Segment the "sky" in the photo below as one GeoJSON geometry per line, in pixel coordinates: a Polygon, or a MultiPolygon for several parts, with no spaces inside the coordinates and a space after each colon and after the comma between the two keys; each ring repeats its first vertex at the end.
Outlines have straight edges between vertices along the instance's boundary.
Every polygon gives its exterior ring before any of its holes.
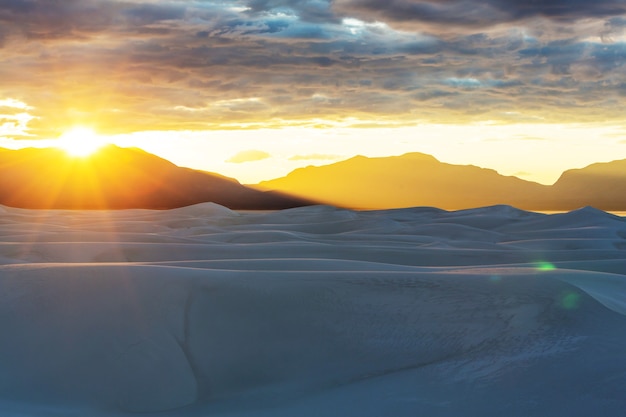
{"type": "Polygon", "coordinates": [[[0,0],[0,147],[45,146],[75,128],[91,129],[107,141],[124,146],[138,146],[181,165],[220,173],[250,183],[281,176],[300,166],[327,164],[357,155],[381,156],[424,151],[445,162],[478,165],[539,182],[553,183],[563,170],[626,157],[626,3],[622,0],[299,0],[167,1],[149,0],[0,0]]]}

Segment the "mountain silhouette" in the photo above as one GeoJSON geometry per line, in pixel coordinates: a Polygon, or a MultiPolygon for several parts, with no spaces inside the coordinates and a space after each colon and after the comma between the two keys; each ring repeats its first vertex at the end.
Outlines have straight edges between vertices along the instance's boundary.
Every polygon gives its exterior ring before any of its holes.
{"type": "Polygon", "coordinates": [[[276,192],[264,192],[243,186],[235,180],[216,174],[179,167],[168,161],[136,148],[120,148],[110,144],[87,158],[72,158],[63,151],[55,148],[37,149],[32,148],[17,150],[0,149],[0,204],[15,207],[44,209],[119,209],[132,208],[165,209],[180,207],[205,202],[213,202],[233,209],[268,210],[310,205],[310,201],[276,192]]]}
{"type": "Polygon", "coordinates": [[[360,209],[383,209],[419,206],[432,206],[450,210],[505,204],[528,210],[569,210],[589,205],[606,210],[626,210],[626,160],[602,164],[595,164],[583,169],[566,171],[554,186],[547,186],[513,177],[501,175],[494,170],[468,165],[457,165],[442,163],[432,156],[420,153],[410,153],[399,156],[372,158],[360,156],[326,166],[299,168],[284,177],[259,183],[258,189],[277,190],[298,196],[311,198],[327,204],[360,209]]]}
{"type": "Polygon", "coordinates": [[[618,160],[611,162],[593,164],[581,169],[574,169],[564,172],[554,185],[550,189],[551,193],[547,199],[547,203],[559,210],[563,210],[590,205],[605,210],[621,211],[626,210],[626,160],[618,160]]]}

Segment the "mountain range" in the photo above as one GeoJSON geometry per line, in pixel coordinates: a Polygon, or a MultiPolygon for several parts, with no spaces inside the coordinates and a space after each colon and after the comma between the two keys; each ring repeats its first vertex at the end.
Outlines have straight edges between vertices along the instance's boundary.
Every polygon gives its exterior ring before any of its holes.
{"type": "Polygon", "coordinates": [[[267,210],[282,209],[312,204],[307,200],[284,195],[278,192],[264,192],[244,186],[235,180],[216,174],[179,167],[168,161],[136,148],[122,148],[111,145],[103,148],[87,158],[72,158],[60,149],[50,148],[41,149],[31,148],[16,150],[0,149],[0,204],[22,208],[49,209],[120,209],[133,208],[164,209],[175,208],[209,201],[234,209],[267,210]]]}
{"type": "Polygon", "coordinates": [[[212,202],[238,210],[275,210],[314,204],[323,204],[356,209],[386,209],[419,206],[431,206],[449,210],[505,204],[528,210],[570,210],[585,206],[614,211],[626,210],[626,160],[594,164],[584,168],[565,171],[555,184],[550,186],[502,175],[493,170],[474,166],[443,163],[432,156],[421,153],[410,153],[399,156],[370,158],[359,156],[329,165],[300,168],[281,178],[246,186],[233,179],[214,173],[179,167],[166,160],[136,148],[122,148],[110,145],[87,158],[74,158],[56,148],[9,150],[0,148],[0,204],[14,207],[44,209],[120,209],[131,208],[168,209],[204,202],[212,202]]]}
{"type": "Polygon", "coordinates": [[[326,166],[299,168],[284,177],[259,183],[258,188],[266,190],[277,190],[297,196],[309,198],[330,205],[362,209],[385,209],[418,206],[431,206],[451,210],[505,204],[528,210],[570,210],[586,206],[592,206],[605,210],[626,210],[626,160],[594,164],[582,169],[565,171],[554,185],[548,186],[510,176],[503,176],[494,170],[468,165],[457,165],[442,163],[432,156],[420,153],[409,153],[399,156],[371,158],[360,156],[326,166]]]}

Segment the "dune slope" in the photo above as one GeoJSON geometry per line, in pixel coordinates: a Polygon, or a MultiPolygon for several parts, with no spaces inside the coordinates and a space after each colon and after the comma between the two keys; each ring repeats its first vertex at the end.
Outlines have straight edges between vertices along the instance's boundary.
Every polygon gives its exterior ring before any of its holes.
{"type": "Polygon", "coordinates": [[[272,416],[538,416],[620,415],[626,407],[626,356],[626,220],[589,207],[557,216],[529,213],[505,205],[451,212],[430,208],[360,212],[317,206],[265,213],[238,212],[208,203],[173,210],[71,211],[37,211],[0,207],[0,358],[0,414],[26,416],[272,416]]]}

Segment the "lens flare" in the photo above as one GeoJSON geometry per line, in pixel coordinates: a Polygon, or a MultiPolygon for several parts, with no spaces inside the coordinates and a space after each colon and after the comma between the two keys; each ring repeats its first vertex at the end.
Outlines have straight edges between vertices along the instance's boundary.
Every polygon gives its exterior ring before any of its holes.
{"type": "Polygon", "coordinates": [[[538,271],[551,271],[556,270],[556,266],[553,264],[549,262],[545,261],[539,261],[541,262],[537,262],[535,266],[538,271]]]}
{"type": "Polygon", "coordinates": [[[581,296],[581,295],[575,292],[567,292],[560,297],[559,304],[563,309],[572,310],[578,308],[581,296]]]}

